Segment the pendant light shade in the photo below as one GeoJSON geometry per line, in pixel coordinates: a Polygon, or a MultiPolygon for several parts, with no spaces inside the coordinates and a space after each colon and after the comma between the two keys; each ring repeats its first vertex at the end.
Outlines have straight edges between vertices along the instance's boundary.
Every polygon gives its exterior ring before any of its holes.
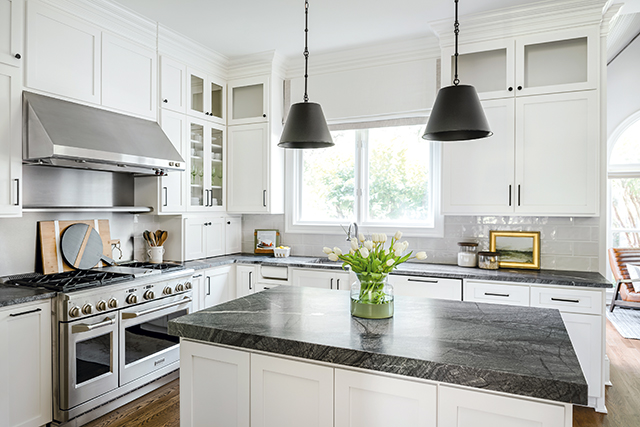
{"type": "Polygon", "coordinates": [[[302,149],[311,149],[329,147],[334,145],[326,120],[320,104],[308,102],[307,86],[308,72],[308,10],[309,6],[308,1],[305,1],[305,48],[304,52],[305,62],[305,82],[303,102],[294,104],[290,108],[288,116],[278,146],[283,148],[302,149]]]}
{"type": "Polygon", "coordinates": [[[442,88],[438,93],[422,139],[446,142],[484,138],[492,135],[490,128],[475,88],[469,85],[455,85],[442,88]]]}
{"type": "Polygon", "coordinates": [[[428,140],[447,142],[484,138],[492,135],[490,128],[475,88],[469,85],[461,85],[458,76],[458,37],[459,33],[458,10],[458,0],[454,0],[455,6],[455,12],[454,33],[455,37],[454,74],[453,85],[439,89],[438,93],[424,133],[422,138],[428,140]]]}
{"type": "Polygon", "coordinates": [[[291,106],[289,113],[280,141],[279,146],[283,148],[305,149],[308,148],[321,148],[333,146],[334,144],[329,130],[320,104],[309,102],[301,102],[291,106]]]}

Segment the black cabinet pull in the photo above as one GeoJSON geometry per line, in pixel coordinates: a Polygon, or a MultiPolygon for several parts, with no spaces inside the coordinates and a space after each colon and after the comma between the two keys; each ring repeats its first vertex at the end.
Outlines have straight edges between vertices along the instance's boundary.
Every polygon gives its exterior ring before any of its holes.
{"type": "Polygon", "coordinates": [[[17,59],[21,59],[21,54],[17,53],[13,56],[17,59]]]}
{"type": "Polygon", "coordinates": [[[266,194],[267,190],[263,190],[263,207],[266,207],[266,194]]]}
{"type": "Polygon", "coordinates": [[[440,281],[436,280],[421,279],[417,279],[409,278],[408,281],[413,282],[431,283],[437,283],[440,281]]]}
{"type": "Polygon", "coordinates": [[[209,275],[207,278],[207,291],[206,295],[210,295],[210,288],[211,282],[211,278],[209,275]]]}
{"type": "Polygon", "coordinates": [[[571,299],[558,298],[552,297],[551,299],[552,301],[563,302],[574,303],[578,303],[581,301],[577,300],[571,299]]]}
{"type": "Polygon", "coordinates": [[[521,204],[521,187],[519,183],[518,188],[518,206],[522,205],[521,204]]]}
{"type": "Polygon", "coordinates": [[[12,313],[11,312],[10,317],[16,317],[24,315],[39,312],[43,310],[39,308],[38,308],[36,309],[35,309],[19,313],[12,313]]]}
{"type": "Polygon", "coordinates": [[[509,206],[513,205],[512,204],[512,185],[509,185],[509,206]]]}
{"type": "Polygon", "coordinates": [[[14,179],[14,181],[16,184],[16,203],[13,205],[18,206],[20,205],[20,179],[14,179]]]}
{"type": "Polygon", "coordinates": [[[330,289],[333,289],[333,283],[334,279],[332,278],[331,277],[330,284],[330,289]]]}
{"type": "Polygon", "coordinates": [[[199,274],[192,277],[195,279],[196,278],[202,277],[202,274],[199,274]]]}
{"type": "Polygon", "coordinates": [[[507,294],[503,294],[495,293],[485,292],[484,295],[487,296],[505,297],[509,297],[511,295],[507,294]]]}
{"type": "Polygon", "coordinates": [[[249,290],[252,290],[252,273],[250,270],[249,275],[249,290]]]}
{"type": "Polygon", "coordinates": [[[164,199],[163,206],[168,206],[168,187],[163,187],[163,195],[164,199]]]}
{"type": "Polygon", "coordinates": [[[337,290],[340,290],[340,279],[337,279],[337,290]]]}

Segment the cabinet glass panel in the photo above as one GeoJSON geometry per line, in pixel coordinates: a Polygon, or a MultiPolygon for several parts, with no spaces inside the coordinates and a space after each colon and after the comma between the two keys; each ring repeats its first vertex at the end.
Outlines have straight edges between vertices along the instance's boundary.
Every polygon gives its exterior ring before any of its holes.
{"type": "Polygon", "coordinates": [[[190,106],[191,110],[203,113],[204,111],[204,80],[201,78],[192,74],[190,77],[191,81],[190,83],[191,91],[191,97],[190,106]]]}
{"type": "Polygon", "coordinates": [[[211,142],[210,147],[211,153],[210,157],[211,165],[211,185],[212,195],[211,206],[222,206],[224,188],[223,181],[223,132],[220,130],[212,129],[211,134],[211,142]]]}
{"type": "Polygon", "coordinates": [[[525,45],[524,50],[524,65],[525,87],[539,87],[572,83],[587,82],[588,64],[588,48],[587,37],[578,38],[544,43],[525,45]]]}
{"type": "Polygon", "coordinates": [[[210,92],[211,90],[211,99],[210,112],[212,116],[222,119],[223,117],[223,87],[214,83],[211,83],[210,92]]]}
{"type": "Polygon", "coordinates": [[[263,84],[257,84],[255,85],[244,86],[232,88],[233,105],[232,118],[235,119],[241,119],[258,117],[262,117],[263,113],[263,96],[264,91],[263,84]]]}
{"type": "Polygon", "coordinates": [[[204,206],[204,191],[204,150],[204,126],[193,123],[192,122],[190,132],[190,206],[204,206]]]}
{"type": "MultiPolygon", "coordinates": [[[[479,93],[507,90],[507,50],[504,48],[494,50],[465,54],[460,54],[458,58],[458,72],[461,83],[474,86],[479,93]]],[[[452,84],[454,78],[455,68],[455,63],[453,55],[451,61],[451,74],[449,82],[444,86],[452,84]]]]}
{"type": "Polygon", "coordinates": [[[113,371],[112,362],[112,347],[113,337],[111,332],[106,334],[76,343],[76,358],[75,362],[76,376],[76,386],[85,382],[99,377],[113,371]]]}

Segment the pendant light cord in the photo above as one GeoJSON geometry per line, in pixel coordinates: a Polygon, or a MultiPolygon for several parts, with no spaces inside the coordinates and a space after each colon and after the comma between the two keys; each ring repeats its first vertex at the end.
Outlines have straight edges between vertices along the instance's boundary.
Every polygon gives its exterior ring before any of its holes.
{"type": "MultiPolygon", "coordinates": [[[[457,86],[460,82],[458,75],[458,38],[459,32],[458,9],[458,0],[454,0],[455,4],[455,18],[454,25],[455,47],[455,55],[454,61],[455,65],[453,85],[457,86]]],[[[306,93],[306,88],[305,91],[306,93]]]]}
{"type": "Polygon", "coordinates": [[[308,67],[308,59],[309,55],[308,46],[308,15],[309,3],[305,0],[305,48],[303,53],[305,58],[305,72],[304,76],[305,80],[304,89],[304,96],[303,98],[304,102],[308,102],[309,98],[307,92],[308,67]]]}

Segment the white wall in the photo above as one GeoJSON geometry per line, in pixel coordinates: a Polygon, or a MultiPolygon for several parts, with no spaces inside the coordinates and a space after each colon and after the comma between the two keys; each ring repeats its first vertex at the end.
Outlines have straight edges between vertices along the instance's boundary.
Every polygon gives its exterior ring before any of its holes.
{"type": "Polygon", "coordinates": [[[607,68],[607,136],[610,137],[615,130],[627,117],[640,110],[640,36],[635,41],[622,52],[607,68]]]}

